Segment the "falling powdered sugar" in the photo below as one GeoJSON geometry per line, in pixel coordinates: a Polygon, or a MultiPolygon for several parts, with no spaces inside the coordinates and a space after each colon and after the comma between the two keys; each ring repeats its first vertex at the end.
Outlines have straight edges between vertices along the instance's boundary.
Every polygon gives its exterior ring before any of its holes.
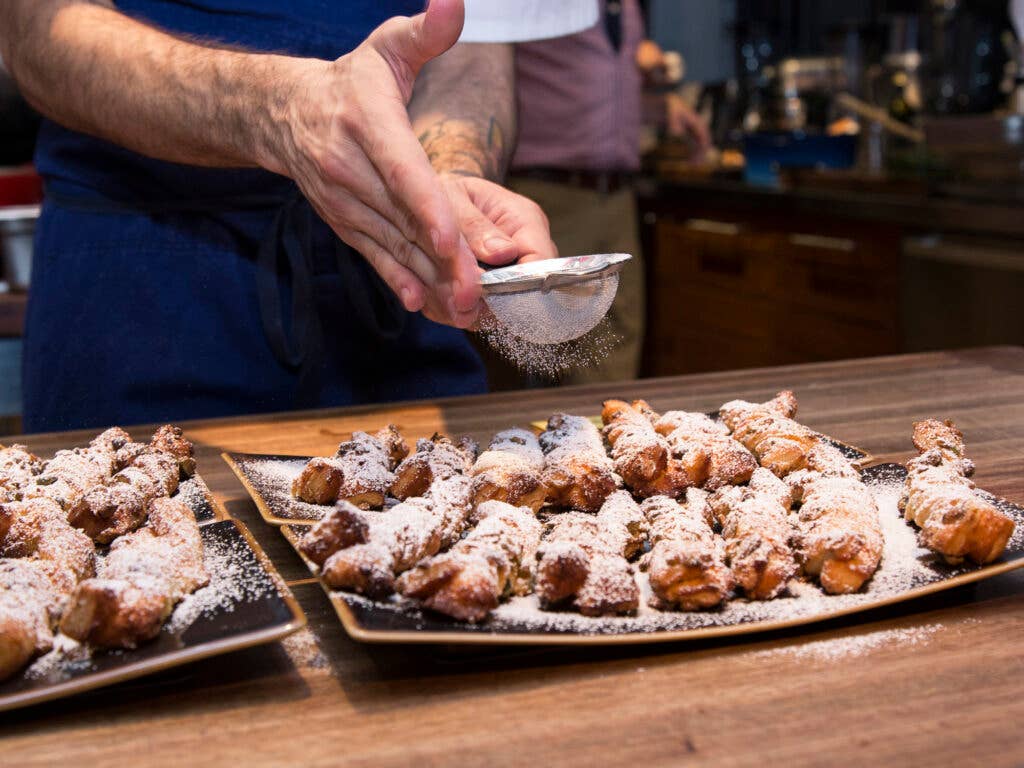
{"type": "Polygon", "coordinates": [[[621,342],[621,338],[611,327],[607,320],[601,321],[594,329],[578,338],[566,342],[551,344],[540,344],[527,340],[516,334],[508,327],[489,318],[482,323],[479,335],[494,351],[525,373],[546,381],[556,381],[563,375],[573,370],[598,364],[621,342]]]}

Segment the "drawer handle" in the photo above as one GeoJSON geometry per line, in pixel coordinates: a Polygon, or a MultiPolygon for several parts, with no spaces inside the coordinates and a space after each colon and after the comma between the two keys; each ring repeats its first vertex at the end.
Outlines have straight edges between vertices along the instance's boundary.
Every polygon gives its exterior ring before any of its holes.
{"type": "Polygon", "coordinates": [[[725,222],[713,220],[693,218],[686,221],[685,226],[688,230],[730,236],[737,236],[740,232],[740,225],[730,222],[725,222]]]}
{"type": "Polygon", "coordinates": [[[790,244],[801,247],[807,247],[828,250],[847,252],[851,252],[855,250],[856,246],[856,241],[846,238],[838,238],[815,235],[794,233],[788,237],[790,244]]]}

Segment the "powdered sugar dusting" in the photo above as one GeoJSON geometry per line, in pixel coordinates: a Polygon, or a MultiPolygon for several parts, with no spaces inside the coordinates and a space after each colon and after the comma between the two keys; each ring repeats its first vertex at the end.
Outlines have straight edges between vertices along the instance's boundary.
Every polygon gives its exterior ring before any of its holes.
{"type": "Polygon", "coordinates": [[[200,617],[208,617],[233,612],[239,604],[254,601],[279,590],[277,585],[253,555],[243,538],[204,537],[204,564],[210,576],[209,584],[185,597],[177,606],[165,626],[165,630],[175,634],[183,632],[200,617]]]}
{"type": "Polygon", "coordinates": [[[787,658],[799,660],[814,660],[833,661],[864,656],[884,648],[894,648],[904,651],[914,646],[925,644],[936,634],[941,632],[946,628],[941,624],[927,624],[914,627],[881,630],[783,646],[756,652],[753,657],[787,658]]]}
{"type": "Polygon", "coordinates": [[[312,504],[295,499],[291,494],[292,483],[302,472],[308,461],[306,457],[265,459],[253,459],[238,457],[235,461],[257,495],[264,499],[274,515],[284,518],[298,520],[319,520],[333,507],[312,504]]]}
{"type": "MultiPolygon", "coordinates": [[[[550,633],[594,635],[601,634],[638,634],[699,629],[758,623],[782,623],[832,615],[901,595],[911,590],[973,570],[970,566],[952,567],[944,564],[933,554],[918,545],[915,528],[903,519],[897,507],[905,477],[903,468],[898,465],[883,465],[866,471],[864,479],[876,502],[885,539],[881,565],[873,577],[857,594],[827,595],[815,584],[800,580],[791,581],[787,593],[773,600],[755,602],[735,597],[716,610],[684,612],[660,611],[648,606],[651,590],[646,574],[638,571],[637,580],[642,595],[635,615],[590,617],[571,611],[542,610],[535,594],[513,597],[498,607],[488,621],[476,626],[458,624],[459,631],[509,634],[550,633]]],[[[436,614],[425,613],[409,601],[396,597],[384,602],[376,602],[345,592],[336,592],[349,604],[372,613],[382,612],[393,617],[391,622],[407,619],[408,625],[389,624],[393,628],[427,629],[436,627],[436,614]]],[[[853,653],[866,653],[883,643],[885,636],[894,641],[924,642],[931,633],[927,629],[917,635],[909,630],[850,644],[853,653]]],[[[1024,512],[1011,505],[1001,505],[1018,522],[1018,530],[1024,522],[1024,512]]],[[[817,646],[805,653],[832,653],[824,646],[817,646]]]]}
{"type": "Polygon", "coordinates": [[[620,343],[621,338],[606,320],[602,320],[593,330],[578,338],[568,342],[544,345],[532,342],[520,337],[506,326],[495,323],[480,329],[479,334],[492,349],[522,371],[545,380],[556,381],[564,374],[576,369],[600,363],[620,343]]]}

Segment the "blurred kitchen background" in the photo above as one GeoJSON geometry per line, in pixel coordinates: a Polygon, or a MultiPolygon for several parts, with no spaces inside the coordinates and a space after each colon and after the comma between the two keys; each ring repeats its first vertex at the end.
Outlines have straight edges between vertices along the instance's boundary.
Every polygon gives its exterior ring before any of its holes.
{"type": "MultiPolygon", "coordinates": [[[[634,181],[646,280],[646,327],[639,376],[654,376],[989,344],[1024,344],[1024,62],[1014,17],[1024,18],[1024,0],[847,0],[825,3],[808,0],[651,0],[647,5],[649,34],[665,51],[678,52],[668,84],[709,121],[714,149],[696,163],[689,141],[668,139],[657,126],[644,131],[644,169],[634,181]]],[[[30,284],[31,234],[42,191],[30,164],[36,120],[5,78],[0,78],[0,231],[3,261],[0,288],[0,433],[17,432],[20,397],[18,373],[23,312],[30,284]]],[[[525,383],[506,378],[504,387],[525,383]]]]}

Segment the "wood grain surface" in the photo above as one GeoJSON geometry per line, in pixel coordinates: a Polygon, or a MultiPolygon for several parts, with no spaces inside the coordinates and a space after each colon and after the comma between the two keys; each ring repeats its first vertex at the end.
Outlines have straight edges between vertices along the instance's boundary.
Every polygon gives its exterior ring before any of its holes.
{"type": "MultiPolygon", "coordinates": [[[[616,649],[486,650],[359,645],[345,636],[325,596],[277,531],[266,525],[218,455],[223,450],[275,453],[328,453],[353,430],[394,421],[410,439],[441,429],[486,439],[493,430],[545,417],[556,409],[592,414],[606,396],[646,397],[657,408],[708,410],[733,397],[765,398],[784,386],[796,390],[805,423],[871,451],[878,460],[903,460],[911,451],[910,424],[923,417],[953,418],[964,429],[980,486],[1019,502],[1024,499],[1024,348],[989,348],[506,394],[420,403],[184,423],[199,451],[200,471],[229,512],[246,523],[292,586],[309,619],[310,627],[278,645],[261,647],[59,702],[5,714],[0,723],[0,766],[241,765],[403,766],[408,765],[532,766],[675,765],[1024,765],[1024,574],[1020,571],[922,600],[808,628],[746,638],[616,649]]],[[[46,452],[84,441],[92,432],[23,437],[34,450],[46,452]]]]}

